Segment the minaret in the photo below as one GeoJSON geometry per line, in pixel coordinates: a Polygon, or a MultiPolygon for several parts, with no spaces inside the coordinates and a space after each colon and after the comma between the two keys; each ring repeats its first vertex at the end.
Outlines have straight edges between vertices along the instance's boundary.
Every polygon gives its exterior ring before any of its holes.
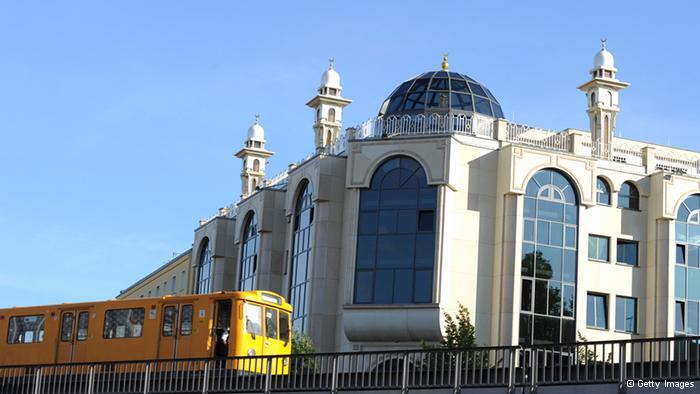
{"type": "Polygon", "coordinates": [[[342,88],[340,84],[340,76],[334,69],[334,62],[332,58],[329,61],[329,68],[322,74],[321,83],[318,89],[318,94],[305,105],[315,109],[314,123],[313,127],[315,135],[315,144],[317,151],[323,151],[325,147],[334,145],[340,136],[342,123],[342,109],[353,101],[341,97],[342,88]]]}
{"type": "Polygon", "coordinates": [[[234,155],[243,160],[243,166],[241,172],[242,196],[245,197],[254,192],[259,187],[263,186],[265,170],[267,159],[274,153],[265,149],[265,142],[264,129],[259,123],[259,115],[256,115],[255,123],[249,128],[244,147],[234,155]]]}
{"type": "Polygon", "coordinates": [[[601,50],[594,56],[594,65],[590,72],[592,79],[577,88],[587,94],[587,111],[590,121],[590,127],[594,151],[597,156],[610,157],[612,152],[611,145],[613,138],[617,115],[619,111],[619,91],[629,86],[629,84],[618,80],[616,76],[617,70],[614,65],[613,55],[606,48],[606,39],[601,39],[601,50]]]}

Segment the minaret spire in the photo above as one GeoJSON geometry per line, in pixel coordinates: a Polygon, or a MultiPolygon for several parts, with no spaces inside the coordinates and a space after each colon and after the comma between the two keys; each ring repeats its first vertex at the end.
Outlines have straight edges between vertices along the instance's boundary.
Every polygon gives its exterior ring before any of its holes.
{"type": "Polygon", "coordinates": [[[234,155],[242,160],[243,164],[240,176],[241,178],[241,193],[244,198],[253,193],[259,188],[264,186],[265,171],[267,160],[274,153],[265,149],[265,132],[263,128],[260,124],[260,115],[255,113],[255,122],[248,130],[247,138],[243,148],[234,155]]]}
{"type": "Polygon", "coordinates": [[[314,131],[314,140],[317,151],[328,151],[328,149],[336,144],[341,133],[342,121],[342,112],[344,107],[351,103],[352,101],[341,96],[342,88],[340,84],[340,76],[334,68],[334,58],[330,57],[328,69],[322,74],[321,83],[318,89],[318,94],[306,104],[315,110],[315,114],[313,127],[314,131]]]}

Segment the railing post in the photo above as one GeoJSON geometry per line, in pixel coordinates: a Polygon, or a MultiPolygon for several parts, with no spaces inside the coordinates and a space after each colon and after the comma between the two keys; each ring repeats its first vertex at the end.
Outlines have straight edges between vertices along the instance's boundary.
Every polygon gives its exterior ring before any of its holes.
{"type": "Polygon", "coordinates": [[[338,391],[338,356],[334,354],[332,364],[332,373],[331,388],[331,392],[332,394],[336,394],[338,391]]]}
{"type": "Polygon", "coordinates": [[[454,394],[458,394],[460,392],[461,380],[461,373],[462,357],[463,353],[462,351],[458,351],[455,358],[455,368],[454,372],[455,374],[454,379],[453,392],[454,394]]]}
{"type": "Polygon", "coordinates": [[[508,380],[508,392],[511,393],[515,392],[515,361],[517,353],[519,349],[515,347],[515,349],[511,348],[509,351],[508,367],[509,371],[508,380]]]}
{"type": "Polygon", "coordinates": [[[36,394],[40,394],[41,392],[41,376],[42,368],[38,367],[35,372],[34,384],[34,388],[33,393],[36,394]]]}
{"type": "Polygon", "coordinates": [[[272,366],[271,357],[266,358],[266,366],[265,385],[264,392],[265,394],[269,394],[271,391],[271,374],[272,366]]]}
{"type": "Polygon", "coordinates": [[[94,385],[95,371],[94,369],[95,367],[93,363],[89,368],[88,383],[87,394],[93,394],[94,389],[94,385]]]}
{"type": "Polygon", "coordinates": [[[401,390],[402,394],[407,394],[408,392],[408,353],[404,353],[403,358],[402,379],[402,388],[401,390]]]}
{"type": "Polygon", "coordinates": [[[530,374],[530,392],[534,394],[537,390],[537,382],[536,378],[537,372],[537,358],[535,354],[537,349],[530,348],[530,366],[529,370],[530,374]]]}
{"type": "Polygon", "coordinates": [[[210,360],[206,360],[204,369],[202,385],[202,394],[207,394],[208,390],[208,386],[210,371],[210,360]]]}
{"type": "Polygon", "coordinates": [[[626,374],[627,370],[626,363],[626,344],[627,343],[623,342],[619,344],[621,346],[619,354],[620,359],[619,362],[619,366],[620,370],[619,375],[619,387],[618,392],[622,393],[626,392],[626,379],[627,381],[626,374]]]}
{"type": "Polygon", "coordinates": [[[149,390],[150,382],[150,362],[146,362],[146,367],[144,372],[144,376],[143,383],[144,381],[143,390],[143,394],[147,394],[149,390]]]}

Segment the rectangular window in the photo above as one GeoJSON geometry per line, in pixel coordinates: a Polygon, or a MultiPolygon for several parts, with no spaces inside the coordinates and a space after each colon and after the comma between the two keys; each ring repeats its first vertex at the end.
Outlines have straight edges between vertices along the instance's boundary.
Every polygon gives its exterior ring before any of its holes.
{"type": "Polygon", "coordinates": [[[602,329],[607,329],[607,303],[606,296],[604,295],[588,293],[587,298],[587,326],[602,329]]]}
{"type": "Polygon", "coordinates": [[[685,306],[684,302],[676,301],[675,314],[675,332],[685,332],[685,306]]]}
{"type": "Polygon", "coordinates": [[[176,294],[176,286],[177,276],[175,275],[173,275],[171,283],[171,294],[174,295],[176,294]]]}
{"type": "Polygon", "coordinates": [[[88,338],[89,314],[88,312],[80,312],[78,316],[78,322],[77,341],[84,341],[88,338]]]}
{"type": "Polygon", "coordinates": [[[246,332],[254,336],[263,334],[262,329],[262,307],[248,303],[244,303],[245,326],[246,332]]]}
{"type": "Polygon", "coordinates": [[[185,290],[185,285],[186,281],[185,278],[186,272],[187,271],[183,270],[181,272],[180,278],[181,276],[180,283],[180,288],[181,290],[185,290]]]}
{"type": "Polygon", "coordinates": [[[162,332],[162,336],[166,337],[173,336],[174,332],[177,322],[177,311],[175,306],[166,306],[164,310],[163,319],[162,332]]]}
{"type": "Polygon", "coordinates": [[[637,331],[636,311],[637,311],[637,302],[636,298],[617,296],[616,299],[616,317],[615,330],[620,331],[634,333],[637,331]]]}
{"type": "Polygon", "coordinates": [[[131,309],[126,309],[108,310],[105,314],[105,321],[103,333],[103,338],[108,339],[125,338],[140,337],[142,334],[145,312],[144,308],[133,308],[131,309]]]}
{"type": "Polygon", "coordinates": [[[280,327],[280,340],[286,343],[290,341],[290,321],[289,314],[285,312],[280,312],[279,321],[280,327]]]}
{"type": "Polygon", "coordinates": [[[72,312],[68,312],[63,314],[62,322],[61,327],[61,342],[70,342],[72,338],[73,326],[74,316],[72,312]]]}
{"type": "Polygon", "coordinates": [[[594,235],[589,235],[588,250],[588,255],[589,259],[593,260],[609,262],[609,237],[600,236],[594,235]]]}
{"type": "Polygon", "coordinates": [[[676,264],[685,265],[686,261],[685,252],[685,245],[680,244],[676,244],[676,264]]]}
{"type": "Polygon", "coordinates": [[[188,336],[191,334],[192,330],[193,306],[194,305],[182,305],[182,314],[180,324],[180,335],[184,336],[188,336]]]}
{"type": "Polygon", "coordinates": [[[638,262],[638,242],[634,241],[630,241],[618,239],[617,242],[617,262],[623,264],[634,266],[637,266],[638,262]]]}
{"type": "Polygon", "coordinates": [[[265,308],[265,335],[267,338],[276,339],[278,338],[278,322],[277,320],[278,314],[277,310],[269,308],[265,308]]]}
{"type": "Polygon", "coordinates": [[[30,316],[14,316],[9,319],[7,343],[10,344],[43,343],[45,319],[43,315],[32,315],[30,316]]]}

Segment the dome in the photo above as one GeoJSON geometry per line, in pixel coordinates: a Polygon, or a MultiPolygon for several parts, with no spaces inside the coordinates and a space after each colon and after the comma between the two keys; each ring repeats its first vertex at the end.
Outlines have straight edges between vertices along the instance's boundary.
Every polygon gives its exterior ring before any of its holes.
{"type": "Polygon", "coordinates": [[[328,87],[340,89],[340,77],[338,73],[330,66],[328,70],[325,71],[322,75],[320,87],[328,87]]]}
{"type": "Polygon", "coordinates": [[[248,129],[248,135],[247,140],[265,141],[264,132],[264,131],[263,127],[259,124],[259,121],[256,117],[256,120],[254,124],[248,129]]]}
{"type": "Polygon", "coordinates": [[[425,113],[463,113],[468,115],[476,113],[496,118],[503,118],[503,112],[497,100],[485,86],[463,74],[446,71],[433,71],[424,73],[402,83],[382,104],[379,115],[384,116],[395,115],[393,116],[410,115],[425,113]]]}
{"type": "Polygon", "coordinates": [[[612,54],[603,47],[594,57],[594,68],[614,69],[614,58],[612,54]]]}

